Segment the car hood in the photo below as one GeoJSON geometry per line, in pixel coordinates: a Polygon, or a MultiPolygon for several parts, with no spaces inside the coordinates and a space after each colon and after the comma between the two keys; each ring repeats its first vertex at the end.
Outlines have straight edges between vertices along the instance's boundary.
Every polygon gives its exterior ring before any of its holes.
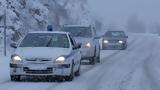
{"type": "Polygon", "coordinates": [[[74,38],[77,43],[81,43],[84,44],[90,42],[92,42],[92,38],[88,38],[80,37],[74,37],[74,38]]]}
{"type": "Polygon", "coordinates": [[[15,52],[15,54],[17,54],[24,59],[25,57],[25,59],[28,58],[50,58],[54,59],[62,55],[68,55],[70,53],[70,49],[69,48],[65,49],[67,48],[58,48],[44,47],[36,47],[30,48],[26,47],[28,48],[18,48],[15,52]]]}

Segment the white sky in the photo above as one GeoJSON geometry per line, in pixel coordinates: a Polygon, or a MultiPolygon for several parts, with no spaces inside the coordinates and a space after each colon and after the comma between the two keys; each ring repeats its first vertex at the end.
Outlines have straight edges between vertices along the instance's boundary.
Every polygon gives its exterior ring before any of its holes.
{"type": "Polygon", "coordinates": [[[151,24],[156,22],[160,22],[160,0],[88,0],[90,8],[94,14],[95,13],[98,16],[102,18],[106,24],[113,23],[115,23],[119,25],[120,26],[124,26],[126,23],[126,21],[130,15],[131,16],[136,15],[147,24],[151,24]]]}

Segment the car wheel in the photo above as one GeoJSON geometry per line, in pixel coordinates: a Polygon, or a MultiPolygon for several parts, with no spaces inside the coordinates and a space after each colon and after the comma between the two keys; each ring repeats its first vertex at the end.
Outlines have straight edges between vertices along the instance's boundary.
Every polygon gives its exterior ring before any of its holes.
{"type": "Polygon", "coordinates": [[[72,66],[70,75],[65,77],[65,80],[68,81],[72,81],[74,77],[74,73],[73,69],[74,67],[72,62],[72,66]]]}
{"type": "Polygon", "coordinates": [[[94,55],[90,60],[90,64],[93,65],[95,64],[96,60],[96,48],[94,54],[94,55]]]}
{"type": "Polygon", "coordinates": [[[95,65],[96,60],[96,56],[92,57],[89,61],[89,62],[91,65],[95,65]]]}
{"type": "Polygon", "coordinates": [[[92,57],[90,60],[90,64],[93,65],[95,64],[95,61],[96,57],[92,57]]]}
{"type": "Polygon", "coordinates": [[[21,76],[19,75],[12,75],[10,76],[11,80],[12,81],[21,81],[21,76]]]}
{"type": "Polygon", "coordinates": [[[55,80],[56,79],[52,76],[47,76],[46,79],[48,82],[54,82],[55,80]]]}
{"type": "Polygon", "coordinates": [[[66,80],[67,77],[64,78],[63,76],[56,76],[56,81],[61,82],[65,81],[63,80],[65,79],[66,80]]]}
{"type": "Polygon", "coordinates": [[[127,46],[126,44],[122,46],[122,50],[124,50],[128,47],[127,46]]]}
{"type": "Polygon", "coordinates": [[[75,76],[80,76],[80,66],[82,65],[79,65],[79,67],[77,71],[75,72],[75,76]]]}
{"type": "Polygon", "coordinates": [[[97,63],[100,63],[100,48],[99,51],[98,55],[96,59],[97,59],[97,63]]]}
{"type": "Polygon", "coordinates": [[[97,63],[100,63],[100,54],[97,58],[97,63]]]}

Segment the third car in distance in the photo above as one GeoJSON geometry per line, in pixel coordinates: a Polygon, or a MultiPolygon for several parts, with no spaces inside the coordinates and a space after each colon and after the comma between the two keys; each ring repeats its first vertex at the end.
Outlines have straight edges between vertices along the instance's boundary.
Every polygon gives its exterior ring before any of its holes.
{"type": "Polygon", "coordinates": [[[102,40],[102,47],[103,51],[105,49],[117,49],[120,50],[118,49],[123,50],[127,48],[127,41],[128,35],[127,37],[124,31],[108,31],[103,35],[102,40]]]}

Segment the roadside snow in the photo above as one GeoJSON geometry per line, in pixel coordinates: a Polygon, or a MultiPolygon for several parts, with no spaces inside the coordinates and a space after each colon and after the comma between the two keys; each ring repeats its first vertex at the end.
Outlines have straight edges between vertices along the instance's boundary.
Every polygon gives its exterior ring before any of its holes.
{"type": "Polygon", "coordinates": [[[3,81],[8,81],[9,79],[8,80],[9,76],[9,57],[8,59],[9,55],[8,57],[0,56],[0,75],[1,73],[0,78],[0,83],[5,82],[3,81]]]}

